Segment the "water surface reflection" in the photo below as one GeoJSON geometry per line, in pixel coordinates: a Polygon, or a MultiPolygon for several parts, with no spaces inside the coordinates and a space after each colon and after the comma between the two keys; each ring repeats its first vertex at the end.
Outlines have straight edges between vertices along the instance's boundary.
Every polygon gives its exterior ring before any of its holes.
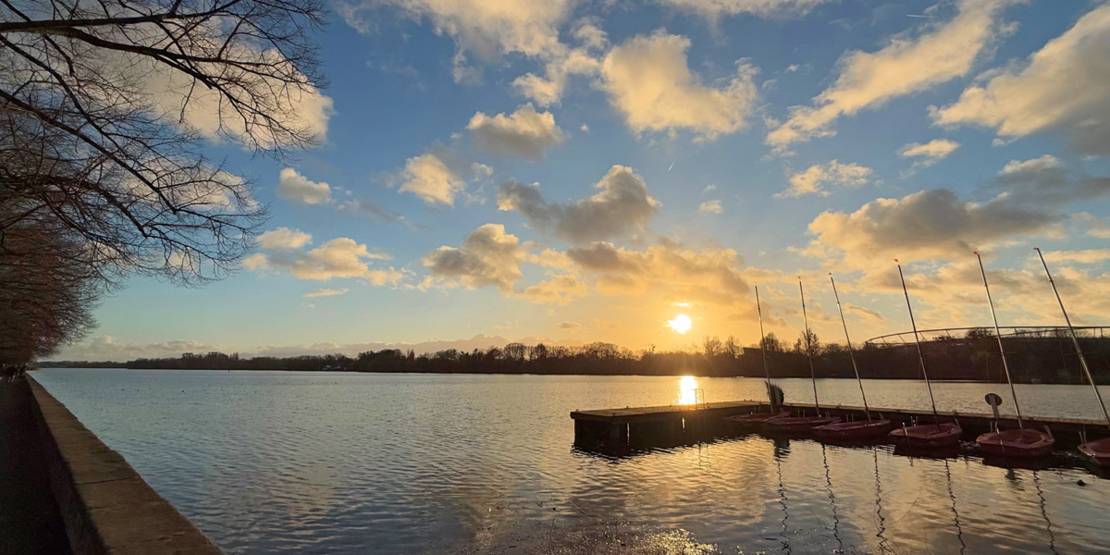
{"type": "MultiPolygon", "coordinates": [[[[969,458],[933,459],[898,456],[886,448],[844,448],[803,440],[771,440],[757,436],[643,453],[625,458],[603,457],[572,449],[571,409],[672,404],[683,387],[680,378],[633,377],[398,375],[76,370],[40,372],[38,378],[112,447],[120,451],[153,486],[229,552],[590,552],[594,553],[769,552],[998,552],[1099,552],[1108,543],[1103,513],[1110,496],[1110,483],[1075,469],[1006,469],[969,458]]],[[[764,394],[760,380],[698,378],[695,384],[713,400],[756,398],[764,394]]],[[[1029,392],[1030,406],[1085,417],[1082,393],[1050,387],[1029,392]]],[[[938,383],[938,405],[979,409],[983,385],[938,383]]],[[[909,399],[904,392],[916,390],[903,382],[867,384],[876,405],[909,399]]],[[[852,404],[855,384],[820,383],[822,400],[852,404]]],[[[802,401],[807,382],[783,384],[789,398],[802,401]]]]}

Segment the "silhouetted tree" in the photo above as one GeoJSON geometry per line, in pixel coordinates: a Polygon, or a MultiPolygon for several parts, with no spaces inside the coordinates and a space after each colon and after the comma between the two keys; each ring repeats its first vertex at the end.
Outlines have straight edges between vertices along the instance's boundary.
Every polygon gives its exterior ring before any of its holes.
{"type": "Polygon", "coordinates": [[[738,343],[732,335],[729,335],[723,345],[723,353],[732,359],[736,359],[740,354],[742,349],[738,343]]]}
{"type": "Polygon", "coordinates": [[[769,353],[780,353],[785,351],[781,342],[773,332],[766,334],[762,341],[762,348],[766,350],[769,353]]]}
{"type": "Polygon", "coordinates": [[[525,345],[518,343],[510,343],[504,347],[503,352],[504,359],[515,361],[521,361],[525,359],[526,349],[525,345]]]}
{"type": "Polygon", "coordinates": [[[542,360],[548,357],[548,352],[547,347],[542,343],[540,343],[531,348],[530,355],[530,360],[542,360]]]}
{"type": "Polygon", "coordinates": [[[704,353],[707,358],[713,358],[722,352],[722,342],[716,337],[706,337],[704,340],[704,353]]]}
{"type": "Polygon", "coordinates": [[[199,154],[199,127],[270,153],[307,145],[316,138],[294,107],[316,94],[316,59],[305,30],[320,22],[321,5],[318,0],[103,0],[87,2],[56,0],[10,0],[0,4],[0,188],[1,230],[22,222],[51,219],[79,241],[105,277],[121,272],[147,272],[187,283],[218,277],[235,266],[252,245],[253,234],[264,213],[261,205],[252,199],[247,182],[199,154]]]}
{"type": "Polygon", "coordinates": [[[84,252],[69,242],[66,236],[39,225],[29,225],[25,222],[2,230],[3,241],[0,245],[0,364],[23,364],[34,358],[49,355],[66,342],[80,339],[94,323],[90,312],[98,291],[99,282],[84,256],[84,252]]]}

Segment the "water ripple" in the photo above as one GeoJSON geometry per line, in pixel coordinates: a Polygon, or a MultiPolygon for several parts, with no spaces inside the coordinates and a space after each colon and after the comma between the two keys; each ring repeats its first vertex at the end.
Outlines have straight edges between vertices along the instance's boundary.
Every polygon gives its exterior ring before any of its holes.
{"type": "MultiPolygon", "coordinates": [[[[66,370],[53,368],[35,376],[112,447],[120,451],[150,483],[228,552],[405,553],[483,553],[938,552],[1094,552],[1107,549],[1104,515],[1110,483],[1075,470],[1026,471],[990,467],[972,459],[934,460],[899,457],[884,449],[826,447],[811,441],[773,441],[758,437],[656,451],[628,458],[606,458],[574,450],[569,410],[672,403],[677,397],[677,378],[647,377],[398,375],[256,372],[66,370]]],[[[1091,417],[1098,412],[1088,389],[1065,386],[1023,386],[1023,406],[1033,414],[1091,417]]],[[[924,388],[910,382],[870,382],[868,394],[873,406],[927,406],[924,388]]],[[[942,383],[936,385],[941,410],[982,410],[982,395],[998,386],[942,383]]],[[[699,379],[710,401],[762,396],[759,380],[699,379]]],[[[855,382],[821,381],[823,402],[856,404],[855,382]]],[[[805,401],[811,394],[807,381],[781,380],[789,400],[805,401]]]]}

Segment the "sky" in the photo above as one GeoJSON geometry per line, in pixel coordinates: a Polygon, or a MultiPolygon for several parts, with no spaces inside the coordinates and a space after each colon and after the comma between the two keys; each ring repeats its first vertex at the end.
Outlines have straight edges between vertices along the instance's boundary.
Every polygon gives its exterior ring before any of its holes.
{"type": "MultiPolygon", "coordinates": [[[[216,350],[254,354],[352,353],[389,346],[473,349],[513,341],[577,344],[605,340],[633,349],[696,349],[708,335],[754,344],[760,338],[754,288],[759,287],[765,328],[791,343],[804,327],[797,280],[805,287],[809,324],[823,341],[844,342],[828,274],[834,274],[853,341],[911,329],[894,259],[902,261],[919,328],[990,325],[991,319],[973,250],[982,252],[1002,325],[1062,325],[1062,318],[1033,247],[1042,247],[1076,325],[1110,324],[1110,5],[1086,0],[996,0],[881,2],[866,0],[721,0],[591,1],[337,0],[328,4],[328,23],[315,34],[325,82],[296,109],[319,138],[319,146],[278,159],[213,135],[206,148],[254,185],[254,196],[270,210],[257,247],[237,272],[221,281],[187,289],[150,277],[130,278],[96,307],[97,330],[51,358],[114,360],[216,350]]],[[[204,135],[206,123],[195,113],[193,125],[204,135]]]]}

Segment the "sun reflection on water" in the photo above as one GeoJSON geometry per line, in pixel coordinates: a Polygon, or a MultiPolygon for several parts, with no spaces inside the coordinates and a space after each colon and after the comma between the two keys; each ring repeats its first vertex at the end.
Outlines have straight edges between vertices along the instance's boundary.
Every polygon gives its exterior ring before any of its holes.
{"type": "Polygon", "coordinates": [[[697,394],[699,387],[697,377],[687,375],[681,377],[679,381],[679,395],[678,404],[683,405],[691,405],[698,403],[697,394]]]}

